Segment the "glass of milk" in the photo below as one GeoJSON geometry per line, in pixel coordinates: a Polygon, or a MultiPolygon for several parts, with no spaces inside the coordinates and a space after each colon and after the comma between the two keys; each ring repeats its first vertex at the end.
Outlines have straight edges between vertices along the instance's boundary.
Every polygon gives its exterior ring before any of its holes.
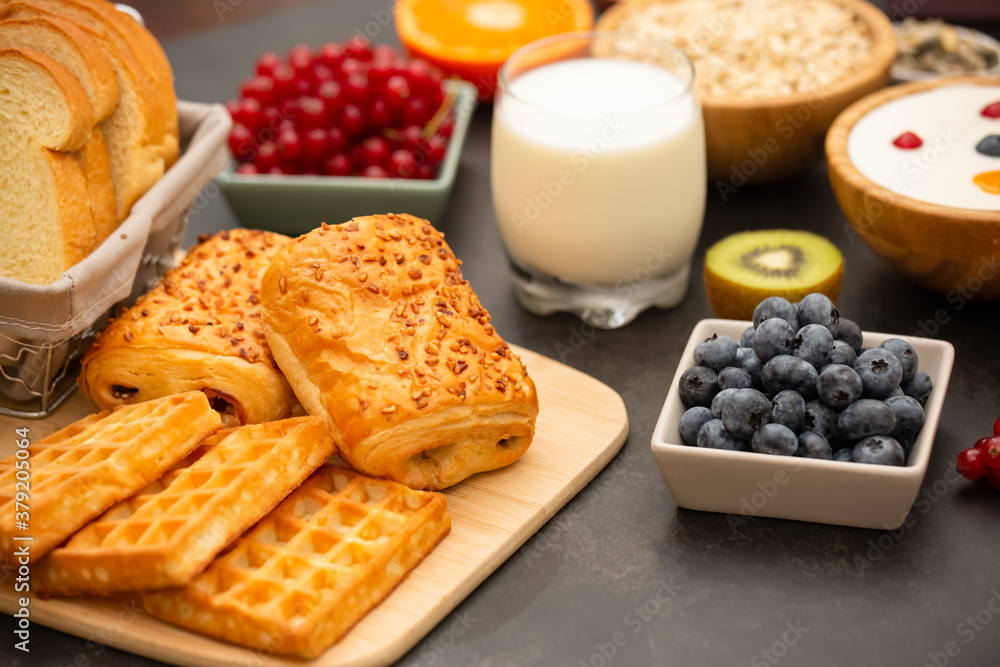
{"type": "Polygon", "coordinates": [[[620,328],[652,305],[668,309],[679,304],[686,293],[693,255],[702,226],[706,197],[706,165],[704,127],[700,104],[693,92],[694,68],[683,53],[662,42],[615,32],[566,33],[540,40],[517,51],[501,68],[492,126],[491,177],[495,215],[513,271],[514,290],[523,306],[535,314],[572,311],[593,327],[620,328]]]}

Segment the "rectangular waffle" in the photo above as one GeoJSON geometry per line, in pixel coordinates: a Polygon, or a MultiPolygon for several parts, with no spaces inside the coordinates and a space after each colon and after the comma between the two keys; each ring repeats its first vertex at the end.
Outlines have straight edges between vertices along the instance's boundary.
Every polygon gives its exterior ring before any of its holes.
{"type": "Polygon", "coordinates": [[[204,569],[224,547],[264,516],[334,453],[334,444],[321,418],[303,417],[224,430],[206,440],[193,454],[138,494],[123,501],[75,534],[68,543],[50,553],[35,570],[41,593],[48,595],[107,595],[121,592],[183,586],[204,569]]]}
{"type": "Polygon", "coordinates": [[[343,636],[360,619],[387,596],[451,529],[446,499],[443,494],[412,490],[398,483],[369,478],[341,466],[325,465],[234,545],[232,550],[220,557],[183,589],[143,594],[143,602],[148,612],[172,623],[248,647],[306,658],[313,658],[343,636]]]}
{"type": "Polygon", "coordinates": [[[202,392],[190,392],[118,408],[112,412],[89,416],[39,441],[30,448],[30,492],[28,528],[18,530],[15,520],[17,482],[14,455],[0,462],[0,548],[5,561],[12,557],[15,536],[31,536],[30,555],[32,561],[39,559],[88,522],[116,503],[146,486],[221,427],[221,420],[202,392]]]}

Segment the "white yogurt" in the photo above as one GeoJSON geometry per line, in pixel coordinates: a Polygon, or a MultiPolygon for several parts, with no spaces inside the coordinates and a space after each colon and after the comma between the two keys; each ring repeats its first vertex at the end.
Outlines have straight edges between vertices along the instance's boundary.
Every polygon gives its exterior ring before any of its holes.
{"type": "Polygon", "coordinates": [[[1000,100],[1000,86],[981,86],[965,84],[939,87],[892,100],[872,110],[855,123],[848,137],[847,148],[850,160],[860,172],[875,183],[898,194],[928,203],[957,208],[980,210],[1000,210],[1000,195],[987,193],[972,181],[978,173],[1000,170],[1000,158],[983,155],[976,151],[976,145],[987,135],[1000,134],[1000,119],[983,117],[980,112],[987,105],[1000,100]],[[919,148],[909,150],[897,148],[892,141],[905,132],[914,132],[924,143],[919,148]]]}

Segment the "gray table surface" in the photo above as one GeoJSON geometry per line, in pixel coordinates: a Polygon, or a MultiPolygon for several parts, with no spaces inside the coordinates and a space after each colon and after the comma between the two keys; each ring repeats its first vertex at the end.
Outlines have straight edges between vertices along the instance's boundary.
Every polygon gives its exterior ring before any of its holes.
{"type": "MultiPolygon", "coordinates": [[[[520,308],[513,296],[491,206],[488,163],[490,108],[477,112],[463,153],[454,196],[445,219],[438,221],[500,332],[510,341],[561,360],[609,384],[625,398],[632,430],[620,454],[604,471],[402,659],[400,665],[592,665],[933,665],[986,666],[1000,663],[1000,495],[985,483],[960,480],[953,472],[956,454],[987,433],[1000,411],[1000,358],[995,345],[1000,309],[996,304],[954,304],[914,286],[882,265],[863,244],[849,238],[823,165],[781,185],[741,189],[724,203],[712,188],[694,274],[700,276],[704,248],[726,235],[744,229],[783,226],[813,230],[833,240],[844,252],[847,267],[840,301],[841,311],[868,330],[914,334],[942,308],[949,319],[936,335],[956,346],[956,361],[930,464],[909,528],[893,533],[760,518],[733,527],[724,515],[677,509],[657,472],[649,448],[650,436],[684,345],[695,322],[713,316],[697,276],[679,309],[648,311],[623,330],[582,333],[579,320],[564,314],[539,319],[520,308]]],[[[216,29],[164,44],[175,69],[179,98],[220,102],[232,97],[260,51],[285,52],[292,44],[345,39],[391,2],[321,2],[237,23],[239,0],[220,0],[216,5],[228,7],[216,29]]],[[[132,667],[161,664],[99,645],[99,637],[79,638],[33,625],[30,655],[12,650],[12,618],[1,617],[0,663],[18,667],[90,666],[132,667]]],[[[239,225],[220,197],[193,218],[191,235],[239,225]]],[[[391,26],[374,37],[376,42],[397,42],[391,26]]]]}

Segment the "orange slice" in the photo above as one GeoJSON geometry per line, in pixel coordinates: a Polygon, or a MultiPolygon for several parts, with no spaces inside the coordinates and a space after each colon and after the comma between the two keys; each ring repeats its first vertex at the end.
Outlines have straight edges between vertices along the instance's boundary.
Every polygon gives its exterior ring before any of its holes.
{"type": "Polygon", "coordinates": [[[593,10],[587,0],[398,0],[395,13],[396,29],[402,42],[412,56],[422,58],[437,66],[447,75],[454,75],[476,84],[481,100],[492,100],[496,86],[498,70],[507,58],[520,47],[539,39],[558,33],[591,29],[593,22],[593,10]]]}
{"type": "Polygon", "coordinates": [[[983,172],[976,175],[973,180],[975,184],[979,186],[984,191],[991,194],[1000,194],[1000,170],[997,171],[983,172]]]}

